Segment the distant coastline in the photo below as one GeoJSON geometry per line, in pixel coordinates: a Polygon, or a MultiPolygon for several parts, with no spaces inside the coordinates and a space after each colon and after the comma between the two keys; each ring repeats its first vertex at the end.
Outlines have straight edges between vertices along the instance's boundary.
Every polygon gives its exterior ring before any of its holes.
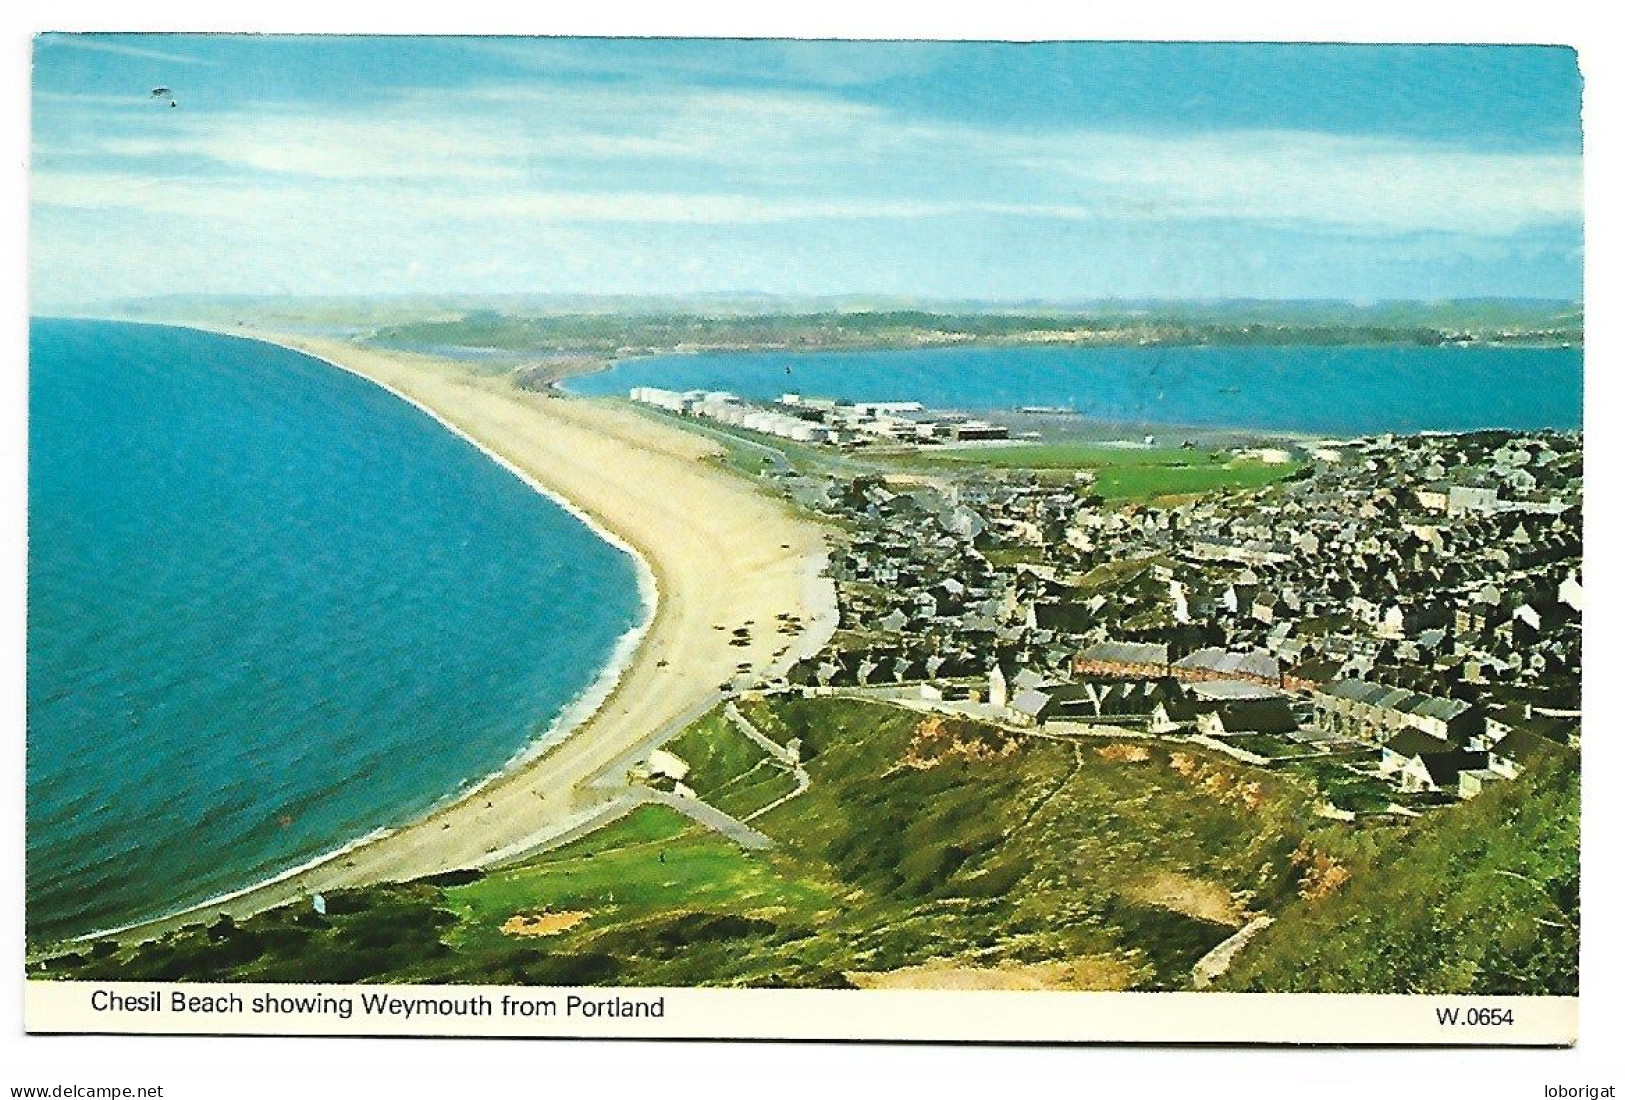
{"type": "Polygon", "coordinates": [[[394,300],[176,295],[91,306],[100,316],[312,333],[356,339],[373,347],[472,358],[526,360],[541,383],[639,357],[733,352],[872,351],[964,347],[1229,347],[1458,346],[1486,347],[1581,346],[1584,341],[1584,310],[1578,301],[1551,299],[1485,299],[1359,303],[1330,300],[1143,300],[1009,303],[858,296],[827,298],[710,295],[694,297],[459,295],[394,300]]]}

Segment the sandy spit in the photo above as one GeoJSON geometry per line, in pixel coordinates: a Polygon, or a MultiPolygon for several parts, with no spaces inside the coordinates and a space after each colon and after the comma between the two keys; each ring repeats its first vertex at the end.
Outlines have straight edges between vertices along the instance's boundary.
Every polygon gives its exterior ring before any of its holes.
{"type": "Polygon", "coordinates": [[[742,477],[704,460],[717,452],[716,444],[616,404],[523,392],[504,379],[481,378],[452,361],[311,338],[257,335],[363,376],[423,408],[548,493],[562,499],[641,560],[658,593],[644,634],[608,696],[572,730],[465,797],[399,829],[370,837],[290,874],[135,929],[152,935],[224,912],[239,918],[304,895],[347,886],[406,879],[508,859],[571,828],[625,791],[627,768],[722,699],[721,684],[773,675],[822,645],[835,626],[834,586],[819,574],[829,553],[824,531],[742,477]],[[804,626],[794,638],[777,632],[781,612],[799,617],[804,626]],[[735,628],[750,624],[749,646],[730,645],[735,628]]]}

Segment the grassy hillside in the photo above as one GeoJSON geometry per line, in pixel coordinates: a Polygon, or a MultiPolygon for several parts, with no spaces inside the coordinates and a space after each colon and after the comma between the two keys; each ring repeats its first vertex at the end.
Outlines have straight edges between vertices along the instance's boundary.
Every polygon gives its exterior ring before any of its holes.
{"type": "MultiPolygon", "coordinates": [[[[1446,943],[1485,938],[1499,945],[1451,975],[1452,987],[1547,989],[1569,944],[1504,931],[1515,912],[1539,912],[1465,867],[1523,868],[1538,880],[1573,850],[1560,795],[1520,803],[1525,782],[1503,785],[1433,825],[1360,829],[1314,817],[1315,785],[1306,775],[1265,772],[1183,745],[1110,738],[1069,742],[923,716],[895,707],[830,698],[746,703],[747,714],[771,738],[800,737],[811,789],[753,822],[779,843],[769,852],[747,852],[662,807],[645,807],[607,829],[513,868],[331,894],[326,917],[304,904],[178,933],[152,945],[102,945],[46,961],[43,974],[74,978],[828,986],[945,985],[955,987],[1188,989],[1192,964],[1257,912],[1281,918],[1233,974],[1236,988],[1299,988],[1307,982],[1361,981],[1370,990],[1406,989],[1409,978],[1381,958],[1443,958],[1446,943]],[[1355,930],[1384,921],[1381,937],[1355,930]],[[1440,940],[1434,956],[1413,945],[1440,940]]],[[[762,769],[758,749],[714,715],[673,743],[701,794],[742,790],[762,769]]]]}
{"type": "Polygon", "coordinates": [[[1350,860],[1351,878],[1345,888],[1319,902],[1295,901],[1244,954],[1222,984],[1235,990],[1340,992],[1371,991],[1509,994],[1537,992],[1574,994],[1578,992],[1579,774],[1573,755],[1557,748],[1515,783],[1494,784],[1477,798],[1431,815],[1425,826],[1381,838],[1350,860]]]}

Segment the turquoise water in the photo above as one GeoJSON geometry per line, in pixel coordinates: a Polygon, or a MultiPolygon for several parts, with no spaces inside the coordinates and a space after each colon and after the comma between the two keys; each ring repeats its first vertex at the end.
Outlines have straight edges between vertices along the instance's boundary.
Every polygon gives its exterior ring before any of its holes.
{"type": "Polygon", "coordinates": [[[931,408],[989,410],[1034,406],[1062,406],[1099,421],[1348,434],[1434,430],[1577,428],[1581,425],[1582,352],[1573,348],[1382,346],[1358,347],[1215,347],[969,348],[827,353],[738,353],[656,357],[629,361],[569,384],[576,393],[625,395],[632,386],[725,389],[750,398],[771,398],[785,392],[857,401],[916,400],[931,408]]]}
{"type": "Polygon", "coordinates": [[[417,813],[507,763],[592,684],[642,610],[632,560],[430,418],[369,384],[309,358],[271,345],[174,328],[42,319],[31,326],[27,822],[27,932],[39,941],[151,917],[249,884],[417,813]]]}

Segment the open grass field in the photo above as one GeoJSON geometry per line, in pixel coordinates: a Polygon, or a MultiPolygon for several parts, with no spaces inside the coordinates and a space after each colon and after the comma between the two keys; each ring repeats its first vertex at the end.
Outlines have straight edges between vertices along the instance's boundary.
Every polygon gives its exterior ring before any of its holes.
{"type": "Polygon", "coordinates": [[[1077,472],[1093,473],[1093,490],[1108,502],[1130,502],[1258,489],[1286,479],[1301,470],[1301,463],[1265,463],[1255,458],[1241,458],[1228,451],[1205,451],[1171,447],[1118,446],[1088,442],[884,451],[841,452],[767,436],[737,427],[724,427],[639,407],[640,413],[673,423],[717,441],[724,450],[720,462],[753,478],[778,464],[803,474],[877,472],[916,473],[984,469],[1034,472],[1044,477],[1068,483],[1077,472]]]}
{"type": "Polygon", "coordinates": [[[924,465],[1042,471],[1093,471],[1095,492],[1108,501],[1142,501],[1162,497],[1255,489],[1283,480],[1302,468],[1298,463],[1267,464],[1256,459],[1239,458],[1227,451],[1203,451],[1172,447],[1132,447],[1093,443],[1053,443],[936,450],[916,456],[911,461],[924,465]]]}

